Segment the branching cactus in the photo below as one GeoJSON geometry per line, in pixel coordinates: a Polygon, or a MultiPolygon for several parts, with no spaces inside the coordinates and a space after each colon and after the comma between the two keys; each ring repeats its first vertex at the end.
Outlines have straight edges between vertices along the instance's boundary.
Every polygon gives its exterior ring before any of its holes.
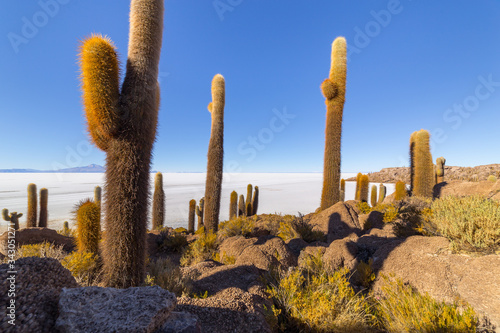
{"type": "Polygon", "coordinates": [[[230,195],[230,201],[229,214],[229,218],[230,220],[238,216],[238,195],[236,191],[232,191],[230,195]]]}
{"type": "Polygon", "coordinates": [[[360,179],[359,194],[359,200],[361,201],[368,202],[369,184],[369,179],[368,175],[362,175],[360,179]]]}
{"type": "Polygon", "coordinates": [[[77,237],[76,237],[78,252],[91,252],[97,254],[101,231],[99,215],[100,215],[100,210],[97,204],[90,199],[85,199],[76,206],[75,210],[77,229],[77,237]]]}
{"type": "Polygon", "coordinates": [[[437,184],[444,182],[444,169],[445,163],[446,161],[444,157],[440,157],[436,159],[436,183],[439,183],[437,184]]]}
{"type": "Polygon", "coordinates": [[[82,42],[79,54],[84,107],[91,140],[97,147],[106,152],[105,209],[105,225],[106,233],[104,241],[103,254],[105,285],[111,287],[126,288],[140,285],[145,277],[146,245],[146,230],[148,217],[149,177],[152,150],[156,135],[160,93],[157,80],[163,28],[163,0],[131,0],[129,42],[125,76],[120,90],[119,64],[115,48],[108,38],[97,35],[93,35],[82,42]]]}
{"type": "Polygon", "coordinates": [[[10,225],[16,230],[20,229],[19,228],[19,218],[23,216],[23,214],[21,213],[13,212],[9,214],[9,210],[7,209],[3,209],[2,212],[3,219],[8,222],[10,222],[10,225]]]}
{"type": "MultiPolygon", "coordinates": [[[[164,222],[165,196],[163,186],[163,177],[161,172],[157,172],[155,176],[154,189],[152,207],[152,229],[158,229],[162,227],[164,222]]],[[[193,212],[194,214],[194,207],[193,212]]],[[[193,219],[194,222],[194,216],[193,219]]]]}
{"type": "Polygon", "coordinates": [[[386,190],[387,192],[386,186],[381,183],[379,186],[379,191],[378,204],[382,204],[386,196],[386,190]]]}
{"type": "Polygon", "coordinates": [[[413,155],[414,165],[413,170],[414,172],[412,184],[412,196],[417,196],[421,197],[432,198],[433,194],[433,188],[435,184],[434,167],[430,151],[429,138],[429,132],[425,130],[421,130],[411,135],[413,136],[414,142],[413,155]]]}
{"type": "Polygon", "coordinates": [[[202,227],[204,227],[204,198],[201,198],[197,207],[196,205],[196,211],[195,211],[198,218],[197,230],[198,230],[202,227]]]}
{"type": "Polygon", "coordinates": [[[188,232],[190,233],[194,233],[195,221],[196,199],[193,199],[189,201],[189,206],[188,225],[188,232]]]}
{"type": "Polygon", "coordinates": [[[401,200],[405,198],[408,194],[405,182],[401,181],[397,181],[395,187],[395,194],[394,199],[397,200],[401,200]]]}
{"type": "Polygon", "coordinates": [[[218,228],[220,206],[221,190],[223,174],[223,142],[224,120],[225,90],[225,82],[222,75],[216,74],[212,81],[212,102],[208,105],[208,109],[212,115],[211,135],[209,143],[206,183],[205,192],[205,232],[217,232],[218,228]]]}
{"type": "Polygon", "coordinates": [[[252,199],[252,215],[256,215],[258,210],[259,198],[259,187],[255,185],[254,192],[252,199]]]}
{"type": "Polygon", "coordinates": [[[328,79],[324,80],[321,86],[327,108],[326,121],[325,142],[323,184],[320,210],[325,209],[340,201],[340,187],[341,145],[341,137],[343,110],[345,98],[346,66],[347,59],[346,50],[346,41],[344,37],[339,37],[334,40],[332,45],[330,74],[328,79]]]}
{"type": "Polygon", "coordinates": [[[377,187],[376,185],[372,185],[371,189],[370,200],[371,206],[374,207],[377,205],[377,187]]]}
{"type": "Polygon", "coordinates": [[[48,207],[47,209],[48,203],[48,189],[44,188],[43,187],[40,191],[40,213],[39,218],[38,227],[47,227],[48,221],[48,207]]]}
{"type": "Polygon", "coordinates": [[[245,204],[245,200],[244,195],[240,195],[239,197],[238,206],[238,216],[245,216],[246,210],[245,204]]]}
{"type": "Polygon", "coordinates": [[[37,227],[37,189],[36,184],[32,183],[30,183],[27,187],[28,206],[27,211],[27,217],[26,226],[29,228],[33,227],[37,227]]]}

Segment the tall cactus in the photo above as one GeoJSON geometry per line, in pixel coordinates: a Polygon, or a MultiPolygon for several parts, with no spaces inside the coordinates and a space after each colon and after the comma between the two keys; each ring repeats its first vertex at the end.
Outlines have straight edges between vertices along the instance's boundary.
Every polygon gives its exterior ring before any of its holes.
{"type": "Polygon", "coordinates": [[[99,223],[101,223],[102,207],[101,209],[102,197],[102,190],[100,186],[95,186],[94,191],[94,202],[99,208],[99,223]]]}
{"type": "Polygon", "coordinates": [[[238,206],[238,216],[245,216],[246,211],[245,200],[244,195],[240,195],[239,197],[238,206]]]}
{"type": "Polygon", "coordinates": [[[48,219],[48,207],[47,209],[48,201],[48,189],[44,188],[43,187],[40,191],[40,213],[39,218],[38,227],[47,227],[48,219]]]}
{"type": "Polygon", "coordinates": [[[444,157],[440,157],[436,159],[436,183],[440,183],[444,182],[444,169],[445,163],[446,161],[444,157]]]}
{"type": "Polygon", "coordinates": [[[196,201],[197,200],[193,199],[189,201],[189,206],[188,225],[188,232],[190,233],[194,233],[195,229],[194,230],[195,224],[195,215],[196,205],[196,201]]]}
{"type": "Polygon", "coordinates": [[[259,187],[255,185],[254,192],[252,199],[252,215],[256,215],[258,210],[259,198],[259,187]]]}
{"type": "Polygon", "coordinates": [[[377,187],[376,185],[372,185],[371,190],[370,202],[372,207],[375,207],[377,204],[378,197],[377,196],[377,187]]]}
{"type": "Polygon", "coordinates": [[[413,132],[410,136],[410,145],[409,149],[410,165],[410,186],[409,193],[410,195],[413,191],[415,174],[415,144],[416,136],[417,132],[413,132]]]}
{"type": "Polygon", "coordinates": [[[395,187],[395,192],[394,199],[396,200],[400,200],[404,199],[407,195],[408,193],[407,191],[405,182],[401,181],[397,181],[395,187]]]}
{"type": "Polygon", "coordinates": [[[342,178],[340,182],[340,201],[345,201],[345,179],[342,178]]]}
{"type": "Polygon", "coordinates": [[[162,227],[164,222],[165,197],[163,186],[163,177],[161,172],[157,172],[155,176],[154,189],[152,207],[152,228],[157,229],[162,227]]]}
{"type": "Polygon", "coordinates": [[[216,232],[218,228],[220,205],[221,189],[223,174],[223,143],[224,121],[225,89],[225,82],[222,75],[216,74],[212,81],[212,102],[207,106],[212,115],[211,135],[208,150],[208,156],[207,171],[205,193],[205,232],[216,232]]]}
{"type": "Polygon", "coordinates": [[[236,191],[232,191],[230,195],[230,201],[229,214],[229,218],[230,220],[238,216],[238,195],[236,191]]]}
{"type": "Polygon", "coordinates": [[[363,176],[362,173],[358,173],[356,177],[356,183],[355,196],[355,200],[359,200],[359,196],[360,192],[359,193],[361,177],[363,176]]]}
{"type": "Polygon", "coordinates": [[[17,230],[19,229],[19,218],[23,216],[23,214],[21,213],[13,212],[9,214],[9,210],[7,209],[3,209],[2,212],[3,219],[11,224],[14,229],[17,230]]]}
{"type": "Polygon", "coordinates": [[[80,50],[80,63],[84,106],[91,140],[97,147],[106,152],[105,209],[106,236],[104,240],[103,255],[105,284],[110,287],[126,288],[139,285],[144,281],[146,254],[146,230],[148,217],[149,177],[152,150],[156,135],[160,93],[157,79],[163,27],[163,0],[131,0],[130,11],[130,25],[127,70],[120,90],[119,64],[114,46],[108,38],[97,35],[93,35],[83,41],[80,50]]]}
{"type": "Polygon", "coordinates": [[[36,184],[32,183],[30,183],[27,187],[28,206],[27,211],[27,218],[26,225],[28,228],[33,227],[37,227],[37,189],[36,184]]]}
{"type": "Polygon", "coordinates": [[[412,196],[416,196],[432,198],[433,194],[433,187],[435,183],[434,170],[434,166],[430,152],[429,139],[429,132],[425,130],[421,130],[411,135],[414,140],[413,155],[413,171],[414,173],[412,183],[412,196]]]}
{"type": "Polygon", "coordinates": [[[196,214],[198,217],[197,230],[198,230],[202,227],[204,227],[204,198],[201,198],[197,207],[196,205],[196,211],[195,209],[196,214]]]}
{"type": "Polygon", "coordinates": [[[252,196],[253,188],[252,184],[248,184],[247,187],[247,195],[245,201],[245,207],[249,204],[253,203],[252,202],[252,196]]]}
{"type": "Polygon", "coordinates": [[[381,183],[379,186],[379,193],[378,200],[378,204],[382,204],[386,196],[386,190],[387,192],[386,186],[381,183]]]}
{"type": "Polygon", "coordinates": [[[360,179],[359,194],[359,200],[361,201],[368,202],[369,184],[369,179],[368,175],[362,175],[360,179]]]}
{"type": "Polygon", "coordinates": [[[250,203],[246,204],[246,214],[244,214],[248,217],[252,216],[253,208],[252,209],[252,205],[253,204],[250,203]]]}
{"type": "Polygon", "coordinates": [[[101,231],[100,224],[100,210],[97,204],[90,199],[86,199],[77,204],[75,209],[77,229],[77,235],[76,239],[77,247],[79,252],[91,252],[97,254],[101,231]]]}
{"type": "Polygon", "coordinates": [[[320,209],[323,210],[331,206],[340,200],[340,188],[341,150],[341,137],[343,110],[345,98],[346,68],[347,57],[346,52],[346,41],[344,37],[339,37],[334,40],[332,45],[330,74],[328,79],[324,80],[321,86],[327,108],[325,138],[324,166],[323,175],[323,184],[320,209]]]}

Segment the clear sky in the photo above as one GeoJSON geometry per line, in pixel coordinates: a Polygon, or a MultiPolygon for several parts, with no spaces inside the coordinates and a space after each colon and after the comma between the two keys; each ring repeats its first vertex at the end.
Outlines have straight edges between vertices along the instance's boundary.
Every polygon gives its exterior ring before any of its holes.
{"type": "MultiPolygon", "coordinates": [[[[225,135],[225,170],[231,172],[322,172],[326,108],[319,86],[329,73],[331,43],[338,36],[346,36],[349,56],[342,140],[342,172],[376,171],[384,167],[408,165],[408,142],[411,133],[422,128],[431,131],[433,157],[444,156],[448,165],[470,166],[500,162],[498,151],[500,132],[500,2],[496,0],[379,0],[340,1],[326,0],[166,0],[162,54],[160,64],[161,103],[157,141],[154,148],[153,169],[165,172],[205,172],[211,119],[206,107],[211,100],[210,85],[213,76],[220,72],[226,80],[225,135]]],[[[1,1],[0,6],[0,124],[0,169],[13,168],[51,169],[104,163],[105,154],[88,143],[79,87],[77,56],[79,41],[93,32],[108,35],[116,45],[123,64],[127,58],[129,1],[65,0],[41,0],[37,1],[1,1]]]]}

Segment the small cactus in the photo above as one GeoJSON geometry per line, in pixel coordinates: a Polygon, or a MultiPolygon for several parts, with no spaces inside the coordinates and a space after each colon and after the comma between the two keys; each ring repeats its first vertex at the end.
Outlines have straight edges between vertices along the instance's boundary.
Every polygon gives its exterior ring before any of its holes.
{"type": "Polygon", "coordinates": [[[364,202],[368,202],[369,183],[369,179],[368,175],[362,175],[360,179],[359,192],[359,200],[364,202]]]}
{"type": "Polygon", "coordinates": [[[64,230],[69,230],[69,222],[68,221],[64,221],[63,226],[64,230]]]}
{"type": "Polygon", "coordinates": [[[386,186],[381,183],[379,186],[379,191],[378,204],[382,204],[386,196],[386,190],[387,192],[386,186]]]}
{"type": "Polygon", "coordinates": [[[246,210],[245,204],[245,200],[244,195],[240,195],[238,205],[238,216],[245,216],[246,210]]]}
{"type": "Polygon", "coordinates": [[[21,213],[13,212],[9,214],[9,210],[7,209],[3,209],[2,212],[3,219],[11,224],[14,229],[17,230],[19,229],[19,218],[23,216],[23,214],[21,213]]]}
{"type": "Polygon", "coordinates": [[[340,201],[345,201],[345,179],[342,178],[340,184],[340,191],[341,195],[340,196],[340,201]]]}
{"type": "Polygon", "coordinates": [[[258,210],[259,196],[259,187],[257,186],[255,186],[254,190],[254,194],[252,200],[252,215],[256,215],[258,210]]]}
{"type": "Polygon", "coordinates": [[[371,189],[371,193],[370,202],[372,207],[375,207],[377,204],[377,187],[376,185],[372,185],[371,189]]]}
{"type": "Polygon", "coordinates": [[[359,193],[360,187],[360,182],[362,175],[363,177],[362,173],[358,173],[356,177],[356,181],[355,196],[355,200],[359,200],[359,199],[360,191],[359,193]]]}
{"type": "Polygon", "coordinates": [[[38,227],[47,227],[48,219],[48,207],[47,209],[48,201],[48,189],[44,188],[43,187],[40,191],[40,214],[39,218],[38,227]]]}
{"type": "Polygon", "coordinates": [[[198,230],[203,227],[204,227],[204,198],[201,198],[197,207],[196,205],[196,211],[195,209],[196,214],[198,217],[197,230],[198,230]]]}
{"type": "Polygon", "coordinates": [[[194,233],[195,219],[196,201],[197,200],[193,199],[189,201],[189,207],[188,226],[188,232],[190,233],[194,233]]]}
{"type": "Polygon", "coordinates": [[[26,225],[28,228],[33,227],[37,227],[37,189],[36,184],[32,183],[30,183],[27,188],[28,197],[28,201],[27,218],[26,225]]]}
{"type": "Polygon", "coordinates": [[[436,159],[436,183],[438,184],[442,182],[444,182],[444,169],[445,163],[446,161],[444,157],[440,157],[436,159]]]}
{"type": "Polygon", "coordinates": [[[394,199],[397,200],[401,200],[405,198],[408,194],[405,182],[401,181],[398,181],[395,186],[395,194],[394,199]]]}
{"type": "MultiPolygon", "coordinates": [[[[154,189],[152,208],[152,229],[158,229],[162,227],[164,220],[165,196],[163,186],[163,177],[161,172],[157,172],[155,176],[154,189]]],[[[194,216],[193,219],[194,222],[194,216]]]]}
{"type": "Polygon", "coordinates": [[[230,220],[238,216],[238,195],[236,191],[232,191],[230,195],[230,201],[229,214],[229,218],[230,220]]]}
{"type": "Polygon", "coordinates": [[[82,201],[76,206],[75,210],[77,229],[77,235],[76,239],[78,251],[81,252],[91,252],[97,255],[101,231],[100,226],[100,218],[99,220],[100,210],[98,205],[89,198],[82,201]]]}

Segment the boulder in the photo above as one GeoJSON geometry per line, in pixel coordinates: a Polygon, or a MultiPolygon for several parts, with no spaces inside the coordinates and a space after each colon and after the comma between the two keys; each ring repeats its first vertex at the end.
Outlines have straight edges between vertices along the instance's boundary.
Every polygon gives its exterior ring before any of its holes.
{"type": "Polygon", "coordinates": [[[60,313],[55,326],[61,332],[81,333],[88,332],[154,332],[162,327],[165,323],[176,304],[176,296],[172,293],[157,286],[147,287],[133,287],[125,289],[93,287],[88,287],[68,289],[64,288],[61,293],[59,301],[59,309],[60,313]]]}
{"type": "Polygon", "coordinates": [[[297,265],[297,258],[281,238],[273,236],[264,236],[257,238],[252,238],[246,239],[241,236],[235,236],[224,240],[219,249],[221,254],[229,255],[235,257],[237,265],[253,265],[258,268],[263,270],[267,270],[271,267],[280,267],[286,269],[289,267],[297,265]]]}
{"type": "Polygon", "coordinates": [[[301,238],[294,238],[285,242],[290,249],[293,253],[294,255],[299,256],[301,251],[310,244],[308,243],[301,238]]]}
{"type": "Polygon", "coordinates": [[[405,241],[401,239],[381,246],[374,254],[373,268],[379,274],[373,288],[379,292],[382,284],[380,274],[388,275],[392,273],[405,282],[410,284],[422,293],[426,293],[438,300],[452,302],[459,298],[465,300],[479,313],[487,316],[496,327],[500,329],[500,255],[489,255],[477,257],[466,255],[452,254],[449,250],[449,242],[446,238],[438,237],[410,236],[405,241]]]}
{"type": "MultiPolygon", "coordinates": [[[[203,332],[232,333],[237,333],[241,332],[250,333],[270,333],[271,329],[266,321],[263,304],[266,304],[266,300],[257,295],[245,292],[238,288],[226,288],[215,296],[202,299],[183,297],[178,298],[178,302],[175,311],[181,311],[190,313],[196,315],[199,319],[203,332]]],[[[271,304],[267,304],[268,310],[271,304]]]]}
{"type": "Polygon", "coordinates": [[[362,214],[358,216],[358,220],[360,225],[362,228],[362,230],[369,230],[373,228],[382,228],[384,225],[383,218],[384,214],[380,212],[376,211],[373,211],[368,214],[362,214]]]}
{"type": "Polygon", "coordinates": [[[356,258],[358,251],[358,247],[356,243],[358,238],[354,233],[350,236],[343,239],[334,240],[326,249],[323,258],[323,262],[326,268],[332,271],[342,267],[345,267],[352,271],[356,268],[358,262],[356,258]]]}
{"type": "MultiPolygon", "coordinates": [[[[57,233],[57,231],[47,228],[41,228],[35,227],[33,228],[27,228],[16,230],[15,234],[16,240],[16,246],[19,247],[23,245],[39,244],[45,242],[53,244],[57,246],[62,246],[63,250],[67,252],[73,251],[75,247],[74,238],[61,235],[57,233]]],[[[0,250],[3,254],[7,254],[7,248],[8,232],[4,232],[0,237],[0,250]]]]}
{"type": "Polygon", "coordinates": [[[155,333],[201,333],[202,331],[198,317],[192,314],[185,312],[171,312],[166,322],[162,325],[160,329],[156,330],[155,333]]]}
{"type": "Polygon", "coordinates": [[[358,220],[358,214],[352,204],[348,202],[339,202],[334,205],[324,210],[312,217],[309,223],[313,226],[313,230],[321,231],[326,234],[328,243],[330,243],[334,240],[344,238],[353,233],[359,236],[363,233],[363,229],[358,220]]]}
{"type": "Polygon", "coordinates": [[[50,258],[27,257],[16,260],[15,264],[11,268],[10,264],[4,264],[0,265],[0,302],[4,307],[11,302],[11,298],[15,300],[15,327],[7,322],[13,318],[4,317],[9,314],[4,311],[0,311],[0,332],[53,332],[55,323],[58,315],[58,308],[59,296],[62,288],[74,288],[78,286],[74,278],[69,271],[60,264],[57,260],[50,258]],[[15,297],[9,297],[10,289],[14,290],[15,297]],[[10,281],[15,281],[15,288],[11,285],[10,281]],[[17,273],[8,273],[13,270],[17,273]]]}

